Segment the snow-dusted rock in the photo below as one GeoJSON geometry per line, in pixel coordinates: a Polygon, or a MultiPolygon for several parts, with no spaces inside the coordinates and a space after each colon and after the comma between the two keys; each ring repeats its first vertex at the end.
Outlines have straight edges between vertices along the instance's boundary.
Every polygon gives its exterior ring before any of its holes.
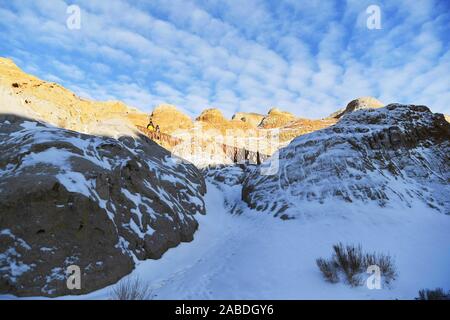
{"type": "Polygon", "coordinates": [[[221,165],[219,166],[213,166],[203,169],[202,170],[206,180],[212,183],[220,189],[224,189],[221,187],[232,187],[237,185],[241,185],[244,179],[246,174],[251,168],[256,167],[253,165],[221,165]]]}
{"type": "Polygon", "coordinates": [[[450,213],[450,191],[448,187],[450,176],[449,164],[450,146],[450,125],[441,114],[433,114],[426,106],[392,104],[382,108],[356,111],[345,115],[336,125],[298,137],[272,157],[272,161],[279,158],[278,169],[273,175],[261,175],[259,170],[255,170],[247,176],[244,182],[242,196],[250,207],[286,217],[299,215],[308,211],[317,212],[341,205],[338,198],[343,204],[353,202],[366,203],[375,203],[380,206],[413,206],[416,201],[424,202],[430,207],[446,214],[450,213]]]}
{"type": "Polygon", "coordinates": [[[249,173],[252,170],[256,167],[256,165],[246,164],[228,165],[212,166],[202,169],[206,182],[215,187],[222,192],[223,202],[224,207],[232,214],[241,214],[247,207],[244,201],[235,201],[241,197],[242,184],[245,178],[249,173]]]}
{"type": "Polygon", "coordinates": [[[375,98],[371,97],[360,97],[349,102],[346,107],[337,111],[330,115],[330,118],[334,118],[338,119],[342,117],[346,114],[359,110],[364,109],[371,109],[380,108],[384,106],[382,102],[375,98]]]}
{"type": "Polygon", "coordinates": [[[18,295],[54,295],[86,293],[113,283],[131,271],[137,261],[149,258],[158,258],[167,250],[183,241],[191,241],[198,225],[194,215],[205,213],[203,195],[206,191],[203,177],[193,165],[179,162],[170,157],[170,153],[146,138],[121,137],[117,139],[87,135],[55,127],[39,122],[11,115],[1,115],[0,123],[0,292],[18,295]],[[69,265],[78,265],[81,270],[81,290],[68,290],[66,286],[66,270],[69,265]]]}

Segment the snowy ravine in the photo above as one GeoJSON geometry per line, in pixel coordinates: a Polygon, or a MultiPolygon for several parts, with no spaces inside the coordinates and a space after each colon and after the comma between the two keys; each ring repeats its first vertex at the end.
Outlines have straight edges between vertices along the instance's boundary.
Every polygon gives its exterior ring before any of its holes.
{"type": "MultiPolygon", "coordinates": [[[[414,299],[421,289],[450,288],[450,252],[449,177],[448,156],[450,148],[450,125],[442,115],[434,114],[424,106],[392,104],[384,108],[357,111],[342,118],[339,123],[329,128],[298,137],[271,159],[279,159],[277,172],[266,173],[265,166],[237,165],[204,169],[200,171],[188,165],[189,180],[198,186],[189,197],[183,197],[185,205],[178,208],[177,213],[184,214],[191,206],[192,196],[198,195],[199,204],[206,215],[195,214],[195,232],[191,243],[171,243],[170,249],[151,259],[137,261],[130,277],[137,277],[152,288],[155,299],[414,299]],[[379,290],[369,290],[365,285],[353,288],[344,283],[330,284],[324,280],[316,264],[316,258],[330,258],[333,245],[339,243],[362,246],[364,252],[376,252],[392,256],[398,276],[390,285],[379,290]]],[[[161,149],[159,171],[164,179],[154,181],[157,187],[165,181],[174,182],[164,186],[175,195],[179,193],[179,184],[170,178],[179,174],[183,167],[169,167],[161,149]]],[[[110,299],[113,284],[121,277],[116,277],[96,291],[80,291],[75,293],[91,292],[85,295],[63,296],[58,299],[110,299]]],[[[119,197],[124,193],[123,184],[130,188],[155,174],[145,171],[137,171],[133,185],[122,179],[111,185],[122,186],[114,195],[118,205],[128,201],[119,197]]],[[[2,232],[0,236],[12,238],[19,249],[25,246],[15,232],[2,232]]],[[[73,134],[59,131],[48,147],[73,134]]],[[[139,153],[138,162],[159,150],[155,147],[139,153]]],[[[133,194],[142,194],[147,188],[130,189],[133,194]]],[[[103,269],[94,275],[100,277],[108,273],[103,269]]],[[[98,138],[82,136],[83,140],[90,139],[95,142],[98,138]]],[[[109,141],[113,146],[127,141],[109,141]]],[[[131,211],[131,206],[123,209],[123,215],[131,211]]],[[[140,208],[139,199],[135,199],[135,206],[140,208]]],[[[45,132],[57,129],[44,127],[45,132]]],[[[104,254],[104,247],[100,247],[99,254],[104,254]]],[[[64,143],[65,151],[72,146],[64,143]]],[[[103,153],[109,158],[108,148],[103,153]]],[[[91,224],[84,223],[83,230],[91,224]]],[[[155,206],[155,212],[163,212],[155,206]]],[[[0,298],[16,298],[11,295],[0,298]]],[[[23,132],[19,127],[13,131],[23,132]]],[[[82,283],[88,278],[83,275],[82,283]]],[[[25,238],[29,233],[23,232],[25,238]]]]}
{"type": "MultiPolygon", "coordinates": [[[[407,211],[388,209],[381,210],[377,207],[345,208],[340,216],[321,214],[318,219],[309,218],[284,221],[246,208],[241,215],[231,215],[223,201],[224,193],[228,200],[240,201],[240,186],[220,185],[221,190],[215,185],[208,181],[206,200],[207,215],[198,217],[199,227],[192,243],[183,243],[165,253],[161,259],[141,261],[132,274],[149,283],[154,291],[155,299],[414,299],[420,289],[440,287],[450,290],[450,220],[448,216],[418,205],[407,211]],[[389,253],[394,256],[399,275],[389,288],[370,290],[365,286],[352,288],[344,284],[331,284],[324,281],[315,263],[316,258],[330,256],[332,244],[340,241],[347,243],[361,243],[365,250],[389,253]]],[[[108,299],[112,286],[81,296],[65,296],[58,299],[108,299]]],[[[10,295],[1,298],[15,298],[10,295]]]]}

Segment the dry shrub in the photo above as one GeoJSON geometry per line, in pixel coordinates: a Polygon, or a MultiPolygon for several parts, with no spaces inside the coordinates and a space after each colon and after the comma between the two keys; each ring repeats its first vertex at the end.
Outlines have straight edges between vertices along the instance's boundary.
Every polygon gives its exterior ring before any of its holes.
{"type": "Polygon", "coordinates": [[[419,291],[419,296],[418,300],[450,300],[450,291],[446,294],[442,288],[437,288],[433,290],[425,289],[419,291]]]}
{"type": "Polygon", "coordinates": [[[333,245],[333,254],[331,259],[327,260],[320,258],[316,260],[316,262],[325,279],[330,282],[334,283],[339,282],[339,274],[343,274],[347,283],[353,286],[358,286],[362,284],[362,279],[361,275],[366,272],[367,268],[372,265],[377,265],[380,269],[381,275],[387,284],[396,278],[396,272],[394,262],[391,256],[378,253],[363,253],[361,245],[356,246],[352,245],[348,245],[344,246],[341,242],[337,244],[333,245]]]}
{"type": "Polygon", "coordinates": [[[139,277],[128,276],[118,282],[113,288],[110,294],[110,298],[113,300],[151,300],[153,296],[152,295],[152,291],[148,283],[142,282],[139,277]]]}
{"type": "Polygon", "coordinates": [[[326,280],[332,283],[337,283],[339,280],[337,272],[337,270],[331,261],[327,261],[324,259],[320,258],[316,260],[316,262],[320,270],[324,276],[326,280]]]}

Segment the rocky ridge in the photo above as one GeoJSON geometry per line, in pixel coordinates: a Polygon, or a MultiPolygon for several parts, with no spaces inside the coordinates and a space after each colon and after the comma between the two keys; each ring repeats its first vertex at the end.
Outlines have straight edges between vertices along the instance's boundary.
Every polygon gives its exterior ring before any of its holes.
{"type": "Polygon", "coordinates": [[[123,134],[132,135],[136,124],[147,125],[148,117],[145,113],[130,107],[119,101],[98,102],[82,98],[58,84],[41,80],[24,72],[13,63],[11,59],[0,58],[0,109],[2,113],[14,114],[25,117],[39,120],[63,128],[90,134],[114,136],[123,134]]]}
{"type": "Polygon", "coordinates": [[[375,98],[371,97],[360,97],[349,102],[346,107],[335,112],[328,117],[330,118],[334,118],[338,119],[345,115],[346,114],[359,110],[364,109],[374,109],[383,107],[384,105],[382,102],[375,98]]]}
{"type": "MultiPolygon", "coordinates": [[[[282,111],[277,108],[272,108],[266,116],[252,113],[236,113],[231,120],[226,119],[220,110],[213,108],[204,110],[190,125],[178,128],[170,128],[168,133],[185,143],[178,145],[162,145],[175,154],[193,163],[200,168],[211,165],[230,164],[234,163],[233,152],[226,152],[231,148],[248,151],[255,154],[259,153],[265,158],[271,155],[280,148],[288,144],[291,140],[299,135],[311,132],[331,125],[336,123],[336,119],[327,119],[313,120],[298,118],[287,112],[282,111]],[[223,151],[223,144],[229,146],[223,151]]],[[[152,122],[162,128],[166,128],[164,119],[169,119],[173,117],[174,111],[157,107],[155,110],[160,110],[158,119],[152,115],[152,122]]],[[[246,161],[242,155],[238,157],[238,162],[246,161]]],[[[175,114],[182,113],[178,110],[175,114]]]]}
{"type": "Polygon", "coordinates": [[[79,97],[70,91],[57,84],[41,80],[24,72],[14,64],[12,60],[0,58],[0,100],[1,112],[39,120],[59,127],[89,134],[116,137],[125,135],[132,136],[138,135],[136,127],[146,128],[150,117],[155,125],[159,125],[161,131],[167,135],[174,135],[175,139],[184,139],[185,143],[177,146],[162,139],[154,140],[168,150],[200,167],[217,164],[228,164],[233,163],[229,152],[223,151],[221,145],[225,143],[240,149],[270,155],[298,135],[328,126],[335,121],[330,119],[316,120],[298,119],[294,115],[273,107],[266,116],[252,113],[236,113],[231,120],[225,118],[218,109],[206,109],[195,121],[174,106],[165,104],[156,106],[151,114],[147,114],[117,101],[98,102],[79,97]]]}

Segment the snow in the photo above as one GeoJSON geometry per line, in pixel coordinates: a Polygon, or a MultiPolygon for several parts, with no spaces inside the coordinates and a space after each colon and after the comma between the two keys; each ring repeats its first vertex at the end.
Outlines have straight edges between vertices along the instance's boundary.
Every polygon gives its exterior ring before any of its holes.
{"type": "Polygon", "coordinates": [[[108,162],[106,157],[104,158],[101,157],[98,152],[98,149],[101,144],[108,143],[104,139],[94,138],[84,139],[80,137],[75,137],[71,136],[64,139],[64,141],[68,142],[75,146],[81,150],[82,150],[84,154],[82,158],[86,159],[99,166],[110,171],[112,168],[111,164],[108,162]]]}
{"type": "Polygon", "coordinates": [[[10,229],[5,229],[0,231],[0,235],[6,235],[14,238],[14,236],[11,231],[10,229]]]}
{"type": "Polygon", "coordinates": [[[36,129],[36,128],[38,125],[38,123],[34,121],[24,121],[21,125],[24,129],[28,129],[28,130],[32,129],[36,129]]]}
{"type": "Polygon", "coordinates": [[[27,242],[20,238],[15,236],[11,231],[10,229],[4,229],[0,231],[0,235],[8,236],[9,237],[13,239],[22,247],[27,250],[31,250],[31,247],[27,242]]]}
{"type": "Polygon", "coordinates": [[[11,280],[14,281],[17,277],[30,270],[31,270],[31,267],[30,266],[18,261],[12,260],[10,261],[9,262],[9,267],[11,276],[11,280]]]}
{"type": "Polygon", "coordinates": [[[30,271],[35,265],[28,265],[20,261],[21,254],[17,252],[15,248],[11,247],[2,253],[0,253],[0,271],[6,271],[6,278],[13,282],[15,282],[19,276],[26,272],[30,271]]]}
{"type": "Polygon", "coordinates": [[[92,186],[86,179],[84,175],[78,172],[72,171],[65,171],[55,175],[58,180],[69,192],[73,192],[82,194],[89,198],[91,195],[92,186]]]}
{"type": "Polygon", "coordinates": [[[22,160],[21,167],[31,166],[35,165],[39,163],[45,163],[54,165],[62,168],[70,166],[68,160],[74,155],[70,151],[53,147],[52,147],[44,151],[37,153],[31,153],[25,156],[22,160]]]}
{"type": "Polygon", "coordinates": [[[138,218],[139,224],[138,226],[131,217],[130,222],[130,228],[143,239],[146,234],[151,235],[155,232],[151,227],[147,225],[145,232],[141,231],[141,229],[144,229],[143,224],[143,215],[140,208],[140,205],[146,207],[147,213],[150,217],[155,218],[154,210],[147,204],[152,202],[152,200],[147,198],[142,197],[140,194],[133,194],[126,189],[122,187],[122,193],[131,201],[136,205],[136,209],[131,209],[130,212],[135,213],[138,218]]]}
{"type": "MultiPolygon", "coordinates": [[[[414,299],[420,289],[440,287],[450,290],[450,278],[448,272],[450,267],[450,217],[417,203],[412,209],[404,210],[380,208],[376,205],[352,206],[341,206],[337,203],[314,207],[315,211],[323,209],[312,217],[284,221],[267,214],[247,209],[240,215],[232,215],[224,204],[224,194],[231,203],[240,201],[240,187],[221,185],[220,188],[208,182],[206,199],[207,215],[197,215],[199,227],[192,243],[183,243],[165,253],[161,259],[140,261],[132,274],[149,283],[157,299],[414,299]],[[361,244],[364,250],[380,252],[393,255],[399,276],[390,287],[372,291],[365,286],[354,288],[342,283],[332,284],[325,282],[314,261],[320,257],[328,258],[331,254],[331,245],[340,242],[352,244],[361,244]],[[331,213],[324,210],[333,207],[336,211],[331,213]]],[[[59,297],[63,299],[108,299],[112,286],[85,295],[59,297]]],[[[9,295],[0,298],[14,298],[9,295]]]]}
{"type": "MultiPolygon", "coordinates": [[[[9,134],[7,143],[16,144],[20,145],[22,141],[28,141],[33,144],[41,144],[51,142],[57,140],[63,143],[68,143],[83,152],[83,155],[79,155],[72,150],[61,148],[52,147],[40,152],[36,153],[25,154],[21,164],[21,168],[42,163],[50,164],[62,168],[70,168],[70,158],[83,158],[106,170],[110,170],[113,168],[106,157],[101,157],[98,151],[100,145],[109,142],[103,138],[82,136],[81,133],[73,137],[73,132],[66,130],[49,126],[37,122],[23,121],[20,125],[25,129],[9,134]],[[72,135],[67,134],[72,132],[72,135]]],[[[24,152],[28,151],[26,148],[19,151],[24,152]]]]}

